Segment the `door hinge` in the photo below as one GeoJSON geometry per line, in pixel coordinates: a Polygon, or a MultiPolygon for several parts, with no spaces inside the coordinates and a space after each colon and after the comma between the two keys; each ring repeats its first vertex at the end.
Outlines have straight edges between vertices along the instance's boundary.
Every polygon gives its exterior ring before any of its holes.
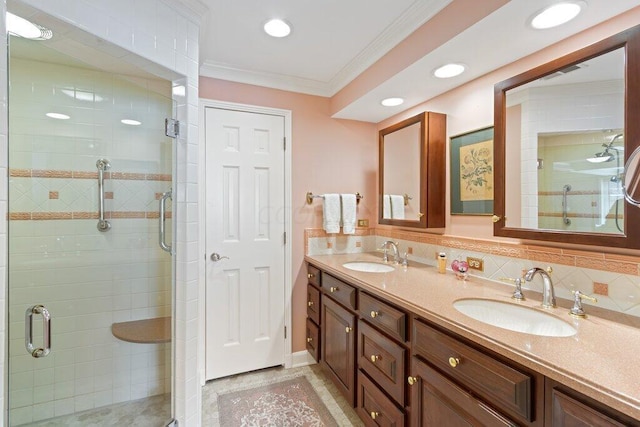
{"type": "Polygon", "coordinates": [[[287,235],[285,231],[283,234],[283,238],[284,244],[287,244],[287,235]]]}
{"type": "Polygon", "coordinates": [[[285,325],[284,330],[284,337],[286,340],[287,336],[287,328],[285,325]]]}
{"type": "Polygon", "coordinates": [[[283,148],[286,152],[286,137],[283,137],[283,148]]]}
{"type": "Polygon", "coordinates": [[[165,121],[165,135],[172,138],[177,138],[180,134],[180,122],[177,120],[170,118],[166,118],[165,121]]]}

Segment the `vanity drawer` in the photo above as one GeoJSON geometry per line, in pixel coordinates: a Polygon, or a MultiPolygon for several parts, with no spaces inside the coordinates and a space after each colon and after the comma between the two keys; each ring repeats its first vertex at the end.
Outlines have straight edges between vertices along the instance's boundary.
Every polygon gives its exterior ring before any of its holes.
{"type": "Polygon", "coordinates": [[[414,354],[418,355],[477,395],[494,405],[499,407],[528,421],[532,421],[534,392],[533,388],[534,380],[533,375],[523,372],[471,347],[456,339],[433,328],[420,321],[414,321],[413,346],[414,354]]]}
{"type": "Polygon", "coordinates": [[[310,318],[318,325],[320,324],[320,312],[321,308],[320,301],[321,295],[320,290],[311,285],[307,285],[307,316],[310,318]]]}
{"type": "Polygon", "coordinates": [[[359,303],[361,317],[368,321],[402,342],[406,342],[406,334],[407,314],[376,298],[361,291],[359,303]]]}
{"type": "Polygon", "coordinates": [[[357,309],[356,302],[356,288],[336,278],[327,274],[324,274],[322,288],[326,294],[332,296],[330,297],[347,307],[354,310],[357,309]]]}
{"type": "Polygon", "coordinates": [[[405,399],[405,370],[406,350],[401,346],[379,332],[365,322],[360,319],[359,324],[358,366],[365,372],[400,405],[404,407],[405,399]]]}
{"type": "Polygon", "coordinates": [[[357,406],[356,410],[359,416],[363,421],[365,426],[377,426],[404,427],[405,423],[405,419],[404,412],[397,407],[386,395],[384,395],[368,377],[361,372],[358,372],[357,406]]]}
{"type": "Polygon", "coordinates": [[[306,324],[306,347],[309,352],[316,361],[319,361],[320,352],[319,343],[320,345],[319,331],[319,327],[307,317],[306,324]]]}
{"type": "Polygon", "coordinates": [[[322,286],[321,285],[321,273],[319,269],[312,265],[308,264],[307,267],[307,273],[308,283],[312,284],[318,287],[322,286]]]}

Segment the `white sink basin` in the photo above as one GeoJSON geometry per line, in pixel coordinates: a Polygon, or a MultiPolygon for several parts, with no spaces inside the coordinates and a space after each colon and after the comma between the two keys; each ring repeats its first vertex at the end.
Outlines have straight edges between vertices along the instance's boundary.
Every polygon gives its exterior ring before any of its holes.
{"type": "Polygon", "coordinates": [[[391,266],[386,264],[374,262],[350,262],[343,264],[343,268],[344,267],[351,270],[363,272],[384,273],[394,271],[394,268],[391,266]]]}
{"type": "Polygon", "coordinates": [[[454,307],[462,313],[474,319],[503,329],[535,335],[553,337],[566,337],[574,335],[576,331],[571,325],[549,314],[530,308],[493,300],[477,299],[463,299],[454,302],[454,307]]]}

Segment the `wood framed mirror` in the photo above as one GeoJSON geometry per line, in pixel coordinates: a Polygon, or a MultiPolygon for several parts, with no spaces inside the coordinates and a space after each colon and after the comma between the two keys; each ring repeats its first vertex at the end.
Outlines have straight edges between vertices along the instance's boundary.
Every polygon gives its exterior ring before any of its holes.
{"type": "Polygon", "coordinates": [[[379,224],[416,228],[443,228],[445,224],[445,178],[446,115],[432,112],[424,112],[379,131],[379,224]]]}
{"type": "Polygon", "coordinates": [[[640,144],[640,25],[504,81],[495,85],[494,100],[495,115],[494,156],[495,168],[494,235],[498,236],[579,244],[631,248],[640,248],[640,227],[631,226],[640,222],[640,209],[625,203],[623,186],[625,161],[640,144]]]}

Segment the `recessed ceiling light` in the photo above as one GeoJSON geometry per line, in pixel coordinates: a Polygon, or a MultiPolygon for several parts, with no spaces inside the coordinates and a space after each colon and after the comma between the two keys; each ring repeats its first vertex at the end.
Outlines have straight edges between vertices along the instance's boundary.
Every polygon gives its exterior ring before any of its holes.
{"type": "Polygon", "coordinates": [[[381,103],[384,106],[391,107],[400,105],[404,103],[404,99],[403,98],[395,97],[390,97],[392,98],[387,98],[382,100],[381,103]]]}
{"type": "Polygon", "coordinates": [[[436,69],[433,73],[435,77],[442,78],[449,78],[457,76],[461,74],[465,71],[466,67],[464,65],[456,63],[451,63],[442,66],[436,69]]]}
{"type": "Polygon", "coordinates": [[[264,24],[264,31],[269,35],[273,37],[280,38],[288,36],[291,32],[291,27],[288,23],[283,20],[279,19],[272,19],[264,24]]]}
{"type": "Polygon", "coordinates": [[[530,21],[530,25],[535,29],[546,29],[558,26],[568,22],[576,17],[586,5],[585,2],[577,0],[578,1],[565,1],[549,6],[535,14],[530,21]]]}
{"type": "Polygon", "coordinates": [[[131,119],[122,119],[121,122],[122,123],[126,125],[137,126],[141,125],[142,123],[139,121],[131,119]]]}
{"type": "Polygon", "coordinates": [[[66,120],[70,119],[70,116],[65,114],[60,113],[50,112],[51,113],[46,113],[46,116],[50,118],[61,120],[66,120]]]}
{"type": "Polygon", "coordinates": [[[53,34],[51,30],[48,29],[35,24],[23,18],[8,12],[6,12],[6,18],[7,32],[20,37],[35,40],[46,40],[51,38],[53,34]]]}

